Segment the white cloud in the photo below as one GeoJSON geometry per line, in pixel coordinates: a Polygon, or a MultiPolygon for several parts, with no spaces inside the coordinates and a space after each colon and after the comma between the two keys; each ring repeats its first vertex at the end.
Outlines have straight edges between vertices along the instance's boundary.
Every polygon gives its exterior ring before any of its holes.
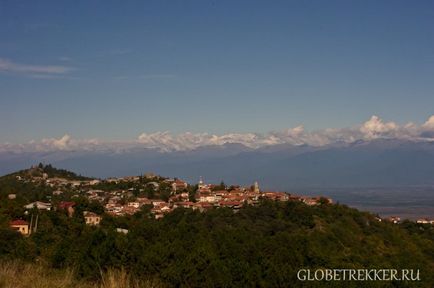
{"type": "Polygon", "coordinates": [[[32,65],[17,63],[7,59],[0,58],[0,71],[28,75],[32,76],[39,75],[63,75],[73,70],[73,68],[65,66],[57,65],[32,65]]]}
{"type": "Polygon", "coordinates": [[[386,136],[398,130],[398,126],[396,123],[392,122],[385,122],[377,116],[373,115],[369,120],[364,123],[360,129],[360,131],[364,134],[366,138],[371,139],[377,138],[379,137],[386,136]]]}
{"type": "Polygon", "coordinates": [[[300,125],[296,127],[288,130],[288,134],[292,136],[298,136],[303,134],[304,132],[304,126],[302,125],[300,125]]]}
{"type": "Polygon", "coordinates": [[[42,143],[48,146],[50,146],[57,149],[62,150],[68,149],[69,145],[71,142],[71,136],[67,134],[64,135],[64,136],[58,139],[53,138],[49,139],[44,139],[43,138],[42,143]]]}
{"type": "Polygon", "coordinates": [[[374,115],[367,121],[357,126],[346,128],[331,128],[313,131],[306,131],[302,125],[282,131],[276,131],[264,134],[258,133],[232,133],[220,135],[205,133],[193,133],[189,132],[178,134],[173,134],[167,131],[140,134],[137,139],[120,142],[102,142],[95,139],[74,139],[68,133],[59,138],[46,138],[39,141],[31,141],[26,144],[0,144],[0,151],[51,151],[56,150],[69,151],[73,150],[86,151],[107,151],[122,152],[134,148],[152,148],[164,151],[179,151],[195,149],[199,147],[213,145],[223,145],[229,143],[239,143],[254,149],[266,146],[282,144],[321,146],[337,143],[350,143],[360,140],[370,141],[381,138],[394,139],[403,139],[415,141],[434,141],[434,116],[430,117],[424,124],[418,125],[410,122],[404,125],[400,125],[394,122],[387,122],[374,115]]]}
{"type": "Polygon", "coordinates": [[[427,130],[434,131],[434,115],[430,117],[422,126],[422,128],[427,130]]]}

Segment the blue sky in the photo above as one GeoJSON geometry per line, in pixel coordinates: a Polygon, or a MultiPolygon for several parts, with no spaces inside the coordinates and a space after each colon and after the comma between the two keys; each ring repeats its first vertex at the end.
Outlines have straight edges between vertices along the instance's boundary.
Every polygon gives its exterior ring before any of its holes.
{"type": "Polygon", "coordinates": [[[262,132],[285,129],[303,124],[307,130],[352,126],[367,120],[373,115],[401,123],[412,121],[422,124],[434,111],[434,2],[428,1],[285,1],[0,1],[0,142],[18,143],[48,137],[58,137],[67,133],[79,138],[96,138],[108,140],[137,138],[139,134],[158,131],[228,133],[262,132]]]}

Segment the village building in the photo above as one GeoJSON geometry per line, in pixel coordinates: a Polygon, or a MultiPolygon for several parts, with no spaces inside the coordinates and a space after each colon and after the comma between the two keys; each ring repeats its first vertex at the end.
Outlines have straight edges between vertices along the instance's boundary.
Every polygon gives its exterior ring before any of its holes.
{"type": "Polygon", "coordinates": [[[166,202],[162,200],[158,199],[152,199],[150,200],[153,206],[155,207],[166,204],[166,202]]]}
{"type": "Polygon", "coordinates": [[[221,201],[220,203],[219,201],[219,206],[222,207],[226,207],[234,209],[238,209],[237,210],[243,206],[243,203],[239,201],[221,201]]]}
{"type": "Polygon", "coordinates": [[[116,232],[124,234],[128,234],[129,231],[127,229],[121,228],[116,228],[116,232]]]}
{"type": "Polygon", "coordinates": [[[122,214],[132,215],[139,211],[139,209],[133,206],[123,206],[121,212],[122,210],[122,214]]]}
{"type": "MultiPolygon", "coordinates": [[[[263,197],[267,199],[278,201],[287,201],[289,200],[289,196],[287,193],[283,192],[266,192],[262,193],[263,197]]],[[[308,206],[310,203],[309,201],[309,203],[308,206]]]]}
{"type": "Polygon", "coordinates": [[[140,205],[152,205],[152,201],[145,197],[138,197],[137,196],[136,201],[140,203],[140,205]]]}
{"type": "Polygon", "coordinates": [[[35,201],[35,202],[30,203],[24,206],[25,209],[31,209],[35,208],[39,210],[47,210],[47,211],[51,210],[52,205],[49,203],[39,201],[35,201]]]}
{"type": "Polygon", "coordinates": [[[97,179],[93,179],[95,180],[90,180],[89,183],[89,185],[96,185],[100,183],[101,183],[101,181],[97,179]]]}
{"type": "Polygon", "coordinates": [[[202,202],[215,203],[217,200],[217,198],[215,194],[206,192],[200,192],[199,195],[198,202],[202,202]]]}
{"type": "Polygon", "coordinates": [[[176,193],[178,191],[183,191],[185,188],[186,190],[188,186],[187,182],[177,179],[171,184],[172,188],[172,191],[176,193]]]}
{"type": "Polygon", "coordinates": [[[138,201],[136,202],[128,202],[127,206],[128,204],[128,208],[129,207],[139,208],[141,206],[139,202],[138,201]]]}
{"type": "Polygon", "coordinates": [[[173,207],[174,209],[180,207],[187,208],[191,208],[193,207],[195,203],[190,201],[186,201],[184,202],[178,202],[174,203],[173,207]]]}
{"type": "Polygon", "coordinates": [[[58,206],[58,209],[67,211],[69,217],[72,217],[74,213],[74,207],[76,204],[75,202],[61,201],[58,206]]]}
{"type": "Polygon", "coordinates": [[[418,219],[416,222],[419,224],[430,224],[431,222],[429,219],[425,218],[421,219],[418,219]]]}
{"type": "Polygon", "coordinates": [[[59,195],[63,194],[63,191],[59,190],[55,190],[57,191],[53,191],[53,195],[59,196],[59,195]]]}
{"type": "Polygon", "coordinates": [[[99,224],[102,219],[103,218],[95,213],[87,211],[85,211],[84,210],[83,215],[85,219],[85,223],[89,225],[99,225],[99,224]]]}
{"type": "Polygon", "coordinates": [[[391,216],[385,219],[385,220],[389,222],[391,222],[395,224],[397,224],[401,221],[400,217],[395,216],[391,216]]]}
{"type": "Polygon", "coordinates": [[[199,210],[201,212],[206,212],[204,211],[209,210],[215,207],[214,206],[214,205],[210,203],[206,202],[197,202],[199,203],[195,203],[193,207],[193,210],[199,210]]]}
{"type": "Polygon", "coordinates": [[[15,220],[10,222],[10,227],[15,230],[19,232],[23,235],[29,235],[29,225],[26,221],[22,220],[15,220]]]}

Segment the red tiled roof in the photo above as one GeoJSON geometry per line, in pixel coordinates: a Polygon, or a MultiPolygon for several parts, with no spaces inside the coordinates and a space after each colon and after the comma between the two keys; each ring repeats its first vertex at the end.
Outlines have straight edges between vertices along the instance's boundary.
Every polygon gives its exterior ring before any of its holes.
{"type": "Polygon", "coordinates": [[[218,191],[214,191],[214,193],[219,194],[224,194],[229,192],[225,190],[216,190],[218,191]]]}
{"type": "Polygon", "coordinates": [[[241,205],[241,202],[235,201],[221,201],[219,204],[222,206],[237,206],[241,205]]]}
{"type": "Polygon", "coordinates": [[[213,207],[214,206],[210,203],[206,202],[198,202],[194,204],[197,206],[199,206],[205,208],[209,207],[208,208],[213,207]]]}
{"type": "Polygon", "coordinates": [[[27,225],[29,224],[25,221],[20,219],[19,220],[15,220],[10,222],[10,225],[27,225]]]}
{"type": "Polygon", "coordinates": [[[58,207],[62,209],[64,209],[75,206],[76,204],[75,202],[71,202],[63,201],[61,202],[60,202],[58,207]]]}
{"type": "Polygon", "coordinates": [[[184,202],[180,202],[174,203],[177,205],[192,205],[195,203],[188,201],[184,202]]]}

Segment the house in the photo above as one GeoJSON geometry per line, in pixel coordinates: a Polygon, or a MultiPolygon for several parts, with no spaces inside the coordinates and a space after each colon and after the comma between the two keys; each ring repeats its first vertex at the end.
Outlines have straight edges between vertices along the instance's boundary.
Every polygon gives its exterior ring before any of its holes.
{"type": "Polygon", "coordinates": [[[171,211],[171,208],[169,206],[165,205],[161,205],[160,207],[160,211],[163,213],[167,213],[171,211]]]}
{"type": "Polygon", "coordinates": [[[136,182],[140,180],[140,176],[126,176],[119,179],[122,181],[131,182],[136,182]]]}
{"type": "MultiPolygon", "coordinates": [[[[320,196],[311,197],[309,196],[299,196],[299,200],[307,205],[311,206],[315,205],[326,204],[332,204],[333,202],[331,198],[328,198],[320,196]]],[[[291,200],[295,196],[291,196],[291,200]]]]}
{"type": "Polygon", "coordinates": [[[57,191],[53,191],[53,195],[58,195],[56,196],[63,194],[63,191],[59,190],[55,190],[57,191]]]}
{"type": "Polygon", "coordinates": [[[139,202],[128,202],[127,206],[128,204],[128,208],[129,207],[139,208],[141,206],[139,202]]]}
{"type": "Polygon", "coordinates": [[[47,211],[51,210],[51,203],[48,203],[39,201],[35,201],[35,202],[30,203],[24,206],[25,209],[31,209],[35,208],[39,210],[47,210],[47,211]]]}
{"type": "Polygon", "coordinates": [[[418,219],[417,222],[419,224],[430,224],[430,221],[429,220],[425,218],[426,219],[418,219]]]}
{"type": "Polygon", "coordinates": [[[149,182],[145,185],[150,186],[152,186],[154,190],[158,189],[159,187],[159,183],[155,182],[149,182]]]}
{"type": "Polygon", "coordinates": [[[301,199],[302,196],[295,195],[293,194],[289,194],[288,196],[288,200],[291,201],[302,201],[302,197],[301,199]]]}
{"type": "Polygon", "coordinates": [[[139,197],[135,200],[141,204],[139,205],[152,205],[152,201],[145,197],[139,197]]]}
{"type": "Polygon", "coordinates": [[[111,177],[109,178],[108,178],[105,180],[109,183],[116,183],[116,184],[120,182],[120,179],[115,178],[111,177]]]}
{"type": "Polygon", "coordinates": [[[95,179],[90,181],[89,180],[89,185],[96,185],[100,183],[102,181],[95,179]]]}
{"type": "Polygon", "coordinates": [[[309,206],[318,205],[319,203],[319,199],[314,198],[314,197],[303,196],[300,198],[302,202],[309,206]]]}
{"type": "Polygon", "coordinates": [[[192,208],[194,205],[194,203],[190,201],[185,201],[187,202],[176,202],[173,206],[173,208],[183,207],[184,208],[192,208]]]}
{"type": "Polygon", "coordinates": [[[127,229],[121,228],[116,228],[116,232],[126,234],[128,234],[129,231],[127,229]]]}
{"type": "Polygon", "coordinates": [[[71,217],[73,216],[74,212],[74,207],[76,204],[75,202],[61,201],[58,206],[58,207],[60,210],[64,210],[68,212],[68,216],[71,217]]]}
{"type": "Polygon", "coordinates": [[[386,219],[385,220],[389,222],[391,222],[395,224],[399,223],[401,219],[399,219],[401,218],[396,216],[392,216],[386,219]]]}
{"type": "Polygon", "coordinates": [[[29,225],[26,221],[22,220],[15,220],[10,222],[10,227],[15,230],[19,232],[23,235],[28,235],[29,233],[29,225]]]}
{"type": "Polygon", "coordinates": [[[200,211],[200,212],[204,212],[205,211],[213,208],[214,207],[213,204],[206,202],[197,202],[199,203],[194,203],[193,210],[197,210],[196,209],[200,211]]]}
{"type": "Polygon", "coordinates": [[[113,196],[108,199],[108,204],[114,204],[118,203],[121,199],[121,197],[117,196],[113,196]]]}
{"type": "Polygon", "coordinates": [[[106,212],[111,215],[116,216],[124,215],[123,209],[125,208],[122,205],[118,204],[109,204],[109,203],[105,205],[106,212]]]}
{"type": "Polygon", "coordinates": [[[151,179],[157,177],[157,175],[151,172],[146,172],[148,173],[144,173],[143,176],[144,177],[148,179],[151,179]]]}
{"type": "Polygon", "coordinates": [[[200,202],[204,202],[213,203],[217,201],[218,200],[215,194],[213,194],[209,192],[199,192],[199,196],[197,200],[200,202]]]}
{"type": "Polygon", "coordinates": [[[89,225],[99,225],[99,224],[102,219],[103,218],[95,213],[87,211],[84,211],[83,214],[85,219],[85,223],[89,225]]]}
{"type": "MultiPolygon", "coordinates": [[[[289,200],[289,196],[287,193],[283,192],[265,192],[261,195],[266,198],[271,200],[280,201],[287,201],[289,200]]],[[[309,197],[305,197],[304,200],[305,198],[308,202],[311,198],[309,197]]],[[[308,203],[304,201],[307,205],[314,205],[310,203],[308,203]]]]}
{"type": "Polygon", "coordinates": [[[122,209],[123,214],[133,215],[134,214],[139,211],[139,209],[133,206],[130,206],[126,205],[128,206],[123,206],[122,209]]]}
{"type": "Polygon", "coordinates": [[[76,187],[80,186],[82,184],[81,181],[73,180],[75,181],[68,181],[68,184],[71,184],[71,186],[76,187]]]}
{"type": "Polygon", "coordinates": [[[188,184],[184,181],[177,179],[172,183],[172,191],[177,192],[177,191],[181,191],[187,188],[188,186],[188,184]]]}
{"type": "Polygon", "coordinates": [[[15,199],[16,199],[16,194],[8,194],[8,199],[12,200],[15,199]]]}
{"type": "Polygon", "coordinates": [[[152,199],[150,200],[153,206],[155,207],[166,204],[166,202],[162,200],[156,199],[152,199]]]}
{"type": "Polygon", "coordinates": [[[219,201],[219,206],[222,207],[228,207],[234,209],[238,209],[242,207],[243,205],[243,203],[238,201],[221,201],[220,203],[219,201]]]}

